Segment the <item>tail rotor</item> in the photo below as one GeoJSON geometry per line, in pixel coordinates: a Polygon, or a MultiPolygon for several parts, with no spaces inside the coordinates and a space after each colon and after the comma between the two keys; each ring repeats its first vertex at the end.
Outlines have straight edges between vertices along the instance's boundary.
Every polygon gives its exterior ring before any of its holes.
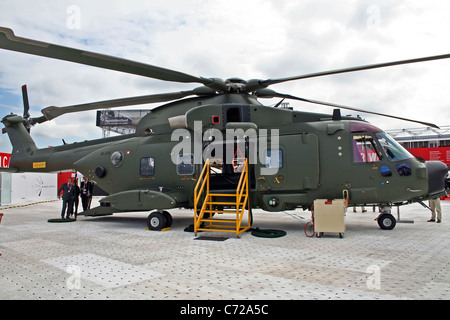
{"type": "Polygon", "coordinates": [[[24,107],[23,118],[25,119],[29,119],[30,117],[29,108],[29,104],[27,90],[27,85],[23,85],[22,88],[22,94],[24,107]]]}
{"type": "Polygon", "coordinates": [[[30,129],[32,125],[30,121],[31,116],[29,112],[29,103],[27,89],[27,85],[23,85],[22,88],[22,94],[24,110],[23,113],[23,118],[25,122],[25,126],[28,132],[30,132],[30,129]]]}

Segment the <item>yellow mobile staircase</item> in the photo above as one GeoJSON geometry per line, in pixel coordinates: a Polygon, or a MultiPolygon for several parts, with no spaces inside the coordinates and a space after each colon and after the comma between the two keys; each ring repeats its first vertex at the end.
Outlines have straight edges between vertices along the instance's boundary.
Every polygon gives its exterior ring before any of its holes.
{"type": "Polygon", "coordinates": [[[211,161],[211,159],[207,159],[200,175],[194,191],[194,230],[195,236],[198,231],[202,231],[235,232],[238,238],[242,232],[249,230],[251,226],[249,192],[248,159],[245,159],[238,184],[235,192],[231,193],[210,193],[210,178],[211,168],[215,166],[211,161]],[[222,219],[212,218],[215,213],[225,213],[234,215],[233,219],[222,219]],[[242,221],[244,217],[244,213],[247,208],[248,214],[248,221],[247,225],[243,226],[242,221]],[[223,199],[228,200],[230,201],[223,201],[223,199]]]}

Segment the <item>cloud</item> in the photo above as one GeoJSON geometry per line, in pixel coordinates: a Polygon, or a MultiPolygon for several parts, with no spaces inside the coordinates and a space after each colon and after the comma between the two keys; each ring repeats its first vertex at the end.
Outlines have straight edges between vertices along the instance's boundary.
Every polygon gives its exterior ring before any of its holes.
{"type": "MultiPolygon", "coordinates": [[[[13,29],[16,35],[125,58],[173,69],[197,76],[226,78],[239,77],[246,79],[284,77],[332,69],[446,53],[450,52],[448,37],[450,22],[446,16],[450,9],[450,4],[444,1],[435,2],[399,1],[340,1],[332,0],[306,1],[270,0],[226,1],[175,0],[159,1],[89,1],[85,0],[39,1],[3,1],[0,5],[0,20],[2,25],[13,29]]],[[[448,60],[410,65],[290,82],[273,86],[274,90],[313,99],[328,101],[433,122],[442,125],[449,124],[446,79],[450,65],[448,60]]],[[[191,89],[199,85],[165,82],[71,63],[19,54],[2,50],[0,54],[0,95],[13,94],[20,98],[20,86],[27,82],[33,116],[40,116],[40,109],[50,105],[61,106],[131,96],[191,89]]],[[[54,138],[56,144],[65,133],[63,129],[70,125],[74,141],[101,135],[99,128],[88,129],[86,123],[95,123],[91,113],[58,118],[51,122],[51,129],[36,126],[32,132],[36,140],[54,138]]],[[[417,125],[366,115],[374,124],[386,129],[413,126],[417,125]]],[[[293,108],[330,113],[331,109],[290,101],[293,108]]],[[[2,114],[10,113],[4,106],[22,108],[0,100],[2,114]]],[[[262,100],[263,103],[271,104],[272,100],[262,100]]]]}

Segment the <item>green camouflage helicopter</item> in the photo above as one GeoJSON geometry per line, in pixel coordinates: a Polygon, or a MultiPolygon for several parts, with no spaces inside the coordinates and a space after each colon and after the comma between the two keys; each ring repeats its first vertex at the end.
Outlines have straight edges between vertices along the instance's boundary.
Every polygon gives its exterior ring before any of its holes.
{"type": "Polygon", "coordinates": [[[223,213],[226,208],[244,209],[260,208],[273,213],[297,208],[310,209],[315,199],[345,199],[348,206],[375,205],[381,207],[377,222],[382,229],[392,229],[397,221],[390,213],[391,207],[434,198],[446,192],[447,167],[444,163],[416,158],[380,129],[357,117],[341,116],[340,108],[415,122],[434,127],[433,124],[275,92],[267,87],[283,82],[433,60],[450,58],[450,54],[340,69],[276,79],[223,79],[198,77],[168,69],[96,53],[84,51],[15,36],[11,29],[0,27],[0,48],[168,81],[184,83],[198,83],[203,85],[192,90],[133,97],[61,107],[52,106],[43,109],[40,117],[30,118],[28,103],[25,97],[23,116],[11,114],[1,119],[13,147],[9,172],[50,172],[73,169],[93,180],[110,195],[101,199],[99,206],[82,213],[88,216],[109,215],[118,212],[153,211],[147,221],[150,229],[157,230],[170,226],[173,217],[165,210],[182,207],[213,213],[223,213]],[[137,125],[135,133],[119,136],[38,149],[29,133],[31,127],[67,113],[159,102],[168,102],[150,111],[137,125]],[[335,108],[331,115],[291,110],[278,105],[271,107],[259,103],[258,98],[278,98],[298,100],[335,108]],[[235,195],[233,201],[224,200],[230,195],[235,195]]]}

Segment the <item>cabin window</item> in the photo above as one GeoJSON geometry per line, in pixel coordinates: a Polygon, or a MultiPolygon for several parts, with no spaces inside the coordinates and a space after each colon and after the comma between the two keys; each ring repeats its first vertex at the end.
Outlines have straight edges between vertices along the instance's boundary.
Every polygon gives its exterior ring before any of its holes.
{"type": "Polygon", "coordinates": [[[192,175],[194,172],[194,155],[192,154],[185,154],[183,155],[178,155],[177,160],[177,174],[182,175],[192,175]]]}
{"type": "Polygon", "coordinates": [[[123,156],[122,152],[118,151],[117,151],[113,153],[112,154],[110,160],[114,167],[120,167],[123,162],[123,156]]]}
{"type": "Polygon", "coordinates": [[[353,150],[354,162],[360,163],[363,162],[378,162],[381,158],[381,154],[375,142],[373,137],[370,135],[360,134],[362,135],[353,135],[353,150]]]}
{"type": "Polygon", "coordinates": [[[145,157],[140,159],[140,175],[143,176],[153,176],[155,172],[155,159],[152,157],[145,157]]]}
{"type": "Polygon", "coordinates": [[[283,165],[283,157],[282,151],[281,149],[277,149],[269,150],[271,149],[267,150],[266,149],[265,166],[267,168],[274,168],[272,169],[281,168],[283,165]]]}

